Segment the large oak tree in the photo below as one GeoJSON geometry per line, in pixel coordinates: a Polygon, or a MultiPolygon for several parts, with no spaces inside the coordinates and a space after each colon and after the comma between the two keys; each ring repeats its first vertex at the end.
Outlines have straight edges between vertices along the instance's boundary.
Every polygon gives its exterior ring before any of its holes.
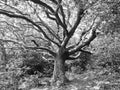
{"type": "Polygon", "coordinates": [[[106,13],[107,13],[107,7],[104,3],[102,7],[100,4],[101,0],[50,0],[1,0],[0,3],[0,14],[1,14],[8,17],[11,19],[14,19],[14,23],[16,26],[20,24],[15,24],[16,22],[21,24],[21,26],[24,26],[24,30],[25,29],[29,28],[30,30],[35,32],[36,31],[39,36],[40,44],[35,40],[31,40],[36,46],[21,45],[26,49],[34,49],[32,50],[39,49],[43,51],[41,52],[47,52],[54,60],[54,69],[52,81],[55,82],[59,81],[63,83],[67,81],[67,79],[65,75],[65,61],[70,60],[74,60],[78,58],[81,52],[88,53],[92,53],[89,51],[85,51],[84,48],[88,46],[96,37],[98,28],[101,24],[101,22],[100,17],[106,13]],[[47,47],[46,45],[47,42],[47,47]]]}

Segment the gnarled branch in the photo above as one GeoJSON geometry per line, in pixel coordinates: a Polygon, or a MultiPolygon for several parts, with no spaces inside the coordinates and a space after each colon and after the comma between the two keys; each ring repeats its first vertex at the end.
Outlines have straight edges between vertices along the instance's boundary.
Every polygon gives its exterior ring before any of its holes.
{"type": "Polygon", "coordinates": [[[62,42],[62,46],[64,46],[65,47],[70,39],[73,35],[81,20],[84,14],[84,10],[82,9],[80,9],[77,14],[77,19],[74,25],[71,29],[69,33],[68,32],[68,37],[65,38],[63,44],[62,42]]]}
{"type": "Polygon", "coordinates": [[[56,53],[51,50],[44,47],[27,47],[25,46],[26,49],[30,49],[35,50],[39,49],[44,50],[48,52],[55,57],[56,55],[56,53]]]}
{"type": "Polygon", "coordinates": [[[14,18],[19,18],[25,20],[30,23],[37,27],[40,31],[38,32],[42,32],[46,39],[47,39],[55,44],[59,47],[61,46],[56,42],[49,38],[46,33],[45,33],[41,27],[34,22],[28,18],[27,17],[15,14],[12,14],[8,12],[10,11],[2,10],[0,8],[0,14],[6,15],[6,16],[14,18]]]}
{"type": "Polygon", "coordinates": [[[90,44],[96,37],[96,29],[93,29],[91,33],[91,35],[87,40],[83,42],[75,48],[74,49],[70,51],[70,55],[74,54],[75,52],[79,51],[85,46],[90,44]]]}
{"type": "Polygon", "coordinates": [[[55,13],[52,7],[45,3],[39,0],[25,0],[27,1],[31,1],[36,4],[40,5],[46,8],[52,12],[53,13],[55,13]]]}
{"type": "Polygon", "coordinates": [[[79,58],[81,54],[82,53],[91,54],[89,55],[93,54],[89,51],[87,51],[80,49],[81,53],[80,51],[77,55],[73,56],[69,56],[68,59],[69,60],[74,60],[79,58]]]}

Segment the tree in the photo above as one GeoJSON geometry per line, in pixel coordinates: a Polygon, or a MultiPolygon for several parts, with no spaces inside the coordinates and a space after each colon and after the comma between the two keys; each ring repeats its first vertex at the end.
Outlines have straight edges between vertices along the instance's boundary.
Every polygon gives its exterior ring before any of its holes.
{"type": "MultiPolygon", "coordinates": [[[[44,0],[17,0],[15,1],[13,0],[9,1],[0,1],[0,13],[4,16],[0,16],[6,18],[6,15],[13,23],[14,21],[13,25],[18,26],[19,26],[19,28],[25,27],[22,29],[27,30],[28,28],[31,32],[36,33],[39,35],[40,44],[36,42],[38,41],[36,40],[31,40],[31,42],[37,46],[31,46],[28,44],[23,44],[22,42],[22,46],[26,49],[34,49],[32,50],[40,49],[42,53],[43,52],[48,52],[45,54],[49,54],[54,60],[54,69],[52,82],[55,83],[59,80],[62,84],[63,83],[67,81],[67,79],[65,75],[65,61],[70,60],[74,60],[78,58],[81,52],[88,53],[92,53],[89,51],[84,50],[85,47],[89,46],[92,41],[96,38],[97,34],[97,30],[98,28],[101,24],[100,16],[100,12],[104,11],[103,15],[105,12],[104,10],[96,11],[94,10],[99,9],[104,9],[106,5],[103,7],[99,5],[101,1],[99,0],[64,0],[66,1],[60,0],[48,0],[50,1],[44,0]],[[76,34],[77,36],[77,40],[73,43],[73,39],[75,38],[76,39],[76,34]],[[96,8],[96,3],[99,7],[100,8],[96,8]],[[81,32],[77,34],[76,33],[77,31],[81,32]]],[[[21,44],[18,40],[17,44],[21,44]]],[[[35,35],[32,34],[34,37],[35,35]]]]}

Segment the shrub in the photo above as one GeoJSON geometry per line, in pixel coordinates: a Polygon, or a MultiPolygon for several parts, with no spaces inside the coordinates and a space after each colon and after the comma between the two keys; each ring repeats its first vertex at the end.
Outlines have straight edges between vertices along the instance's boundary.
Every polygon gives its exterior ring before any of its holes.
{"type": "Polygon", "coordinates": [[[44,59],[43,54],[35,52],[28,52],[23,54],[23,60],[24,58],[22,67],[26,67],[26,69],[23,69],[23,71],[25,74],[32,75],[36,74],[41,73],[41,76],[50,76],[48,77],[52,76],[53,68],[53,63],[52,59],[51,61],[44,59]],[[27,69],[28,68],[30,69],[27,69]]]}

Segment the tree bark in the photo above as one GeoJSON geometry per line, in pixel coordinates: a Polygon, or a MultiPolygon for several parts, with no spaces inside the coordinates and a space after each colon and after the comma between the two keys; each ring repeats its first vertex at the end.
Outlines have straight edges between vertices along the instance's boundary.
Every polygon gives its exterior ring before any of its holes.
{"type": "Polygon", "coordinates": [[[4,45],[1,41],[0,43],[0,61],[2,61],[5,65],[7,62],[6,53],[4,45]]]}
{"type": "Polygon", "coordinates": [[[66,84],[64,83],[68,81],[68,80],[65,75],[65,57],[66,57],[65,53],[63,54],[64,53],[59,53],[56,57],[54,63],[54,68],[52,81],[52,85],[57,85],[58,86],[66,84]]]}

